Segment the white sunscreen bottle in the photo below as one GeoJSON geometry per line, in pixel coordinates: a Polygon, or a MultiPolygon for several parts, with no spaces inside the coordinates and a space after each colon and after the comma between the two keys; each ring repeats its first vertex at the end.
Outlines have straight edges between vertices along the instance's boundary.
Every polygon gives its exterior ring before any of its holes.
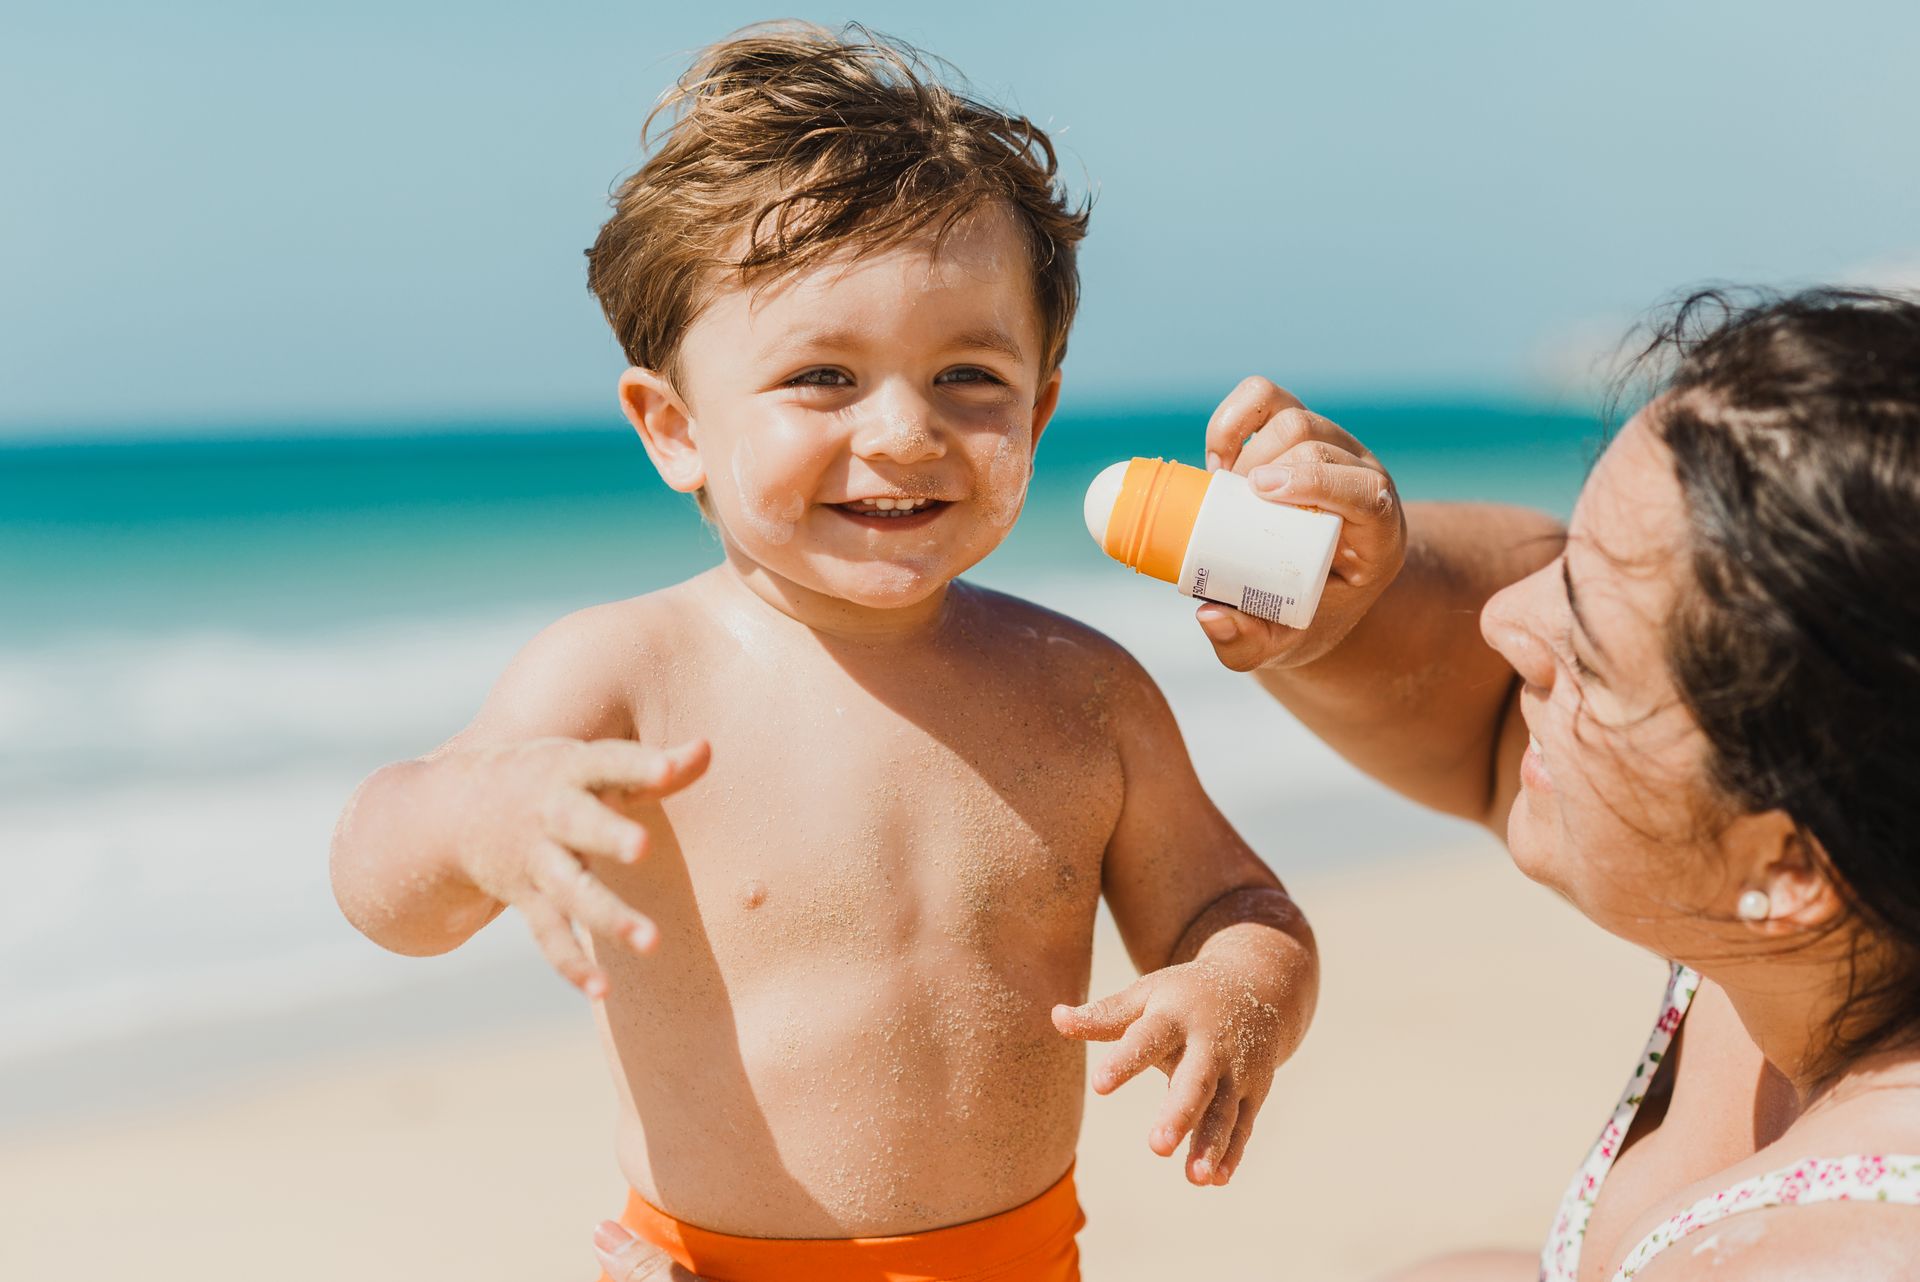
{"type": "Polygon", "coordinates": [[[1343,521],[1334,514],[1269,502],[1254,494],[1244,477],[1225,470],[1212,472],[1160,459],[1136,458],[1109,466],[1094,479],[1087,492],[1084,513],[1089,532],[1108,554],[1139,572],[1176,584],[1183,594],[1232,606],[1250,615],[1295,628],[1308,627],[1316,611],[1338,543],[1343,521]]]}

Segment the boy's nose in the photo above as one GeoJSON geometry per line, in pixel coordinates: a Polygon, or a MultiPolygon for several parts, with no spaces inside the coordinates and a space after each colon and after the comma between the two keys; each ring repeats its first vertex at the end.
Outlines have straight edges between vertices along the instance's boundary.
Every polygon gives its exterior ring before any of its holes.
{"type": "Polygon", "coordinates": [[[897,464],[913,464],[943,457],[945,444],[933,423],[930,407],[904,398],[891,398],[874,404],[856,429],[852,442],[853,453],[863,458],[888,460],[897,464]]]}

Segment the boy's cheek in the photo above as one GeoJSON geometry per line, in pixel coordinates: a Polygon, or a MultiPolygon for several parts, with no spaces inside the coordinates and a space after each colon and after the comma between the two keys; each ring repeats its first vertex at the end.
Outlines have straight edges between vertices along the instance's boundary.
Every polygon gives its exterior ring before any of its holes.
{"type": "Polygon", "coordinates": [[[981,493],[981,513],[990,525],[1003,532],[1010,528],[1022,510],[1033,472],[1033,442],[1030,428],[1025,423],[1014,423],[994,440],[991,453],[982,472],[981,493]]]}
{"type": "Polygon", "coordinates": [[[791,541],[806,514],[831,455],[796,431],[766,431],[723,438],[717,433],[703,445],[710,490],[721,513],[765,542],[780,546],[791,541]]]}

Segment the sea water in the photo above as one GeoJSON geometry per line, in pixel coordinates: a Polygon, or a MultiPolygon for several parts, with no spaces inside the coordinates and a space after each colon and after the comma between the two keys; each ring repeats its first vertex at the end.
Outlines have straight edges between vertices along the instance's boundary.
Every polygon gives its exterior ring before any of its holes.
{"type": "MultiPolygon", "coordinates": [[[[335,909],[326,877],[330,828],[350,789],[377,765],[428,750],[468,721],[507,660],[541,627],[569,610],[662,587],[716,563],[720,547],[687,498],[664,489],[624,425],[346,433],[317,430],[239,438],[0,446],[0,1126],[34,1121],[57,1087],[96,1096],[168,1064],[189,1080],[222,1061],[310,1050],[325,1041],[498,1018],[530,1003],[564,1007],[574,995],[546,974],[515,923],[497,925],[451,958],[430,962],[388,956],[354,933],[335,909]]],[[[1167,691],[1209,792],[1280,873],[1430,846],[1446,828],[1357,775],[1213,658],[1185,603],[1108,561],[1084,537],[1079,502],[1092,475],[1114,458],[1143,454],[1200,461],[1207,405],[1062,417],[1043,439],[1027,507],[1006,543],[969,577],[1008,586],[1105,630],[1135,652],[1167,691]]],[[[1567,512],[1599,440],[1593,420],[1511,406],[1332,406],[1331,416],[1369,443],[1395,473],[1405,499],[1477,497],[1567,512]]]]}

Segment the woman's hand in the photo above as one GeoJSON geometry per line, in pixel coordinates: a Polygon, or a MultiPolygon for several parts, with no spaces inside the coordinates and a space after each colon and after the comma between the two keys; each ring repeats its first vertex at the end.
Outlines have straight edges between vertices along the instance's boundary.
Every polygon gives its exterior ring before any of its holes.
{"type": "Polygon", "coordinates": [[[1196,616],[1224,665],[1239,671],[1304,665],[1328,653],[1345,638],[1400,571],[1406,552],[1406,525],[1393,481],[1379,461],[1358,440],[1267,379],[1252,376],[1239,384],[1214,412],[1207,427],[1208,467],[1225,467],[1247,477],[1255,494],[1267,500],[1332,512],[1345,522],[1328,582],[1312,624],[1306,629],[1287,628],[1215,603],[1200,605],[1196,616]]]}
{"type": "Polygon", "coordinates": [[[664,1251],[636,1237],[623,1225],[614,1221],[604,1221],[595,1228],[594,1239],[595,1253],[606,1277],[614,1282],[705,1282],[701,1278],[679,1265],[664,1251]]]}

